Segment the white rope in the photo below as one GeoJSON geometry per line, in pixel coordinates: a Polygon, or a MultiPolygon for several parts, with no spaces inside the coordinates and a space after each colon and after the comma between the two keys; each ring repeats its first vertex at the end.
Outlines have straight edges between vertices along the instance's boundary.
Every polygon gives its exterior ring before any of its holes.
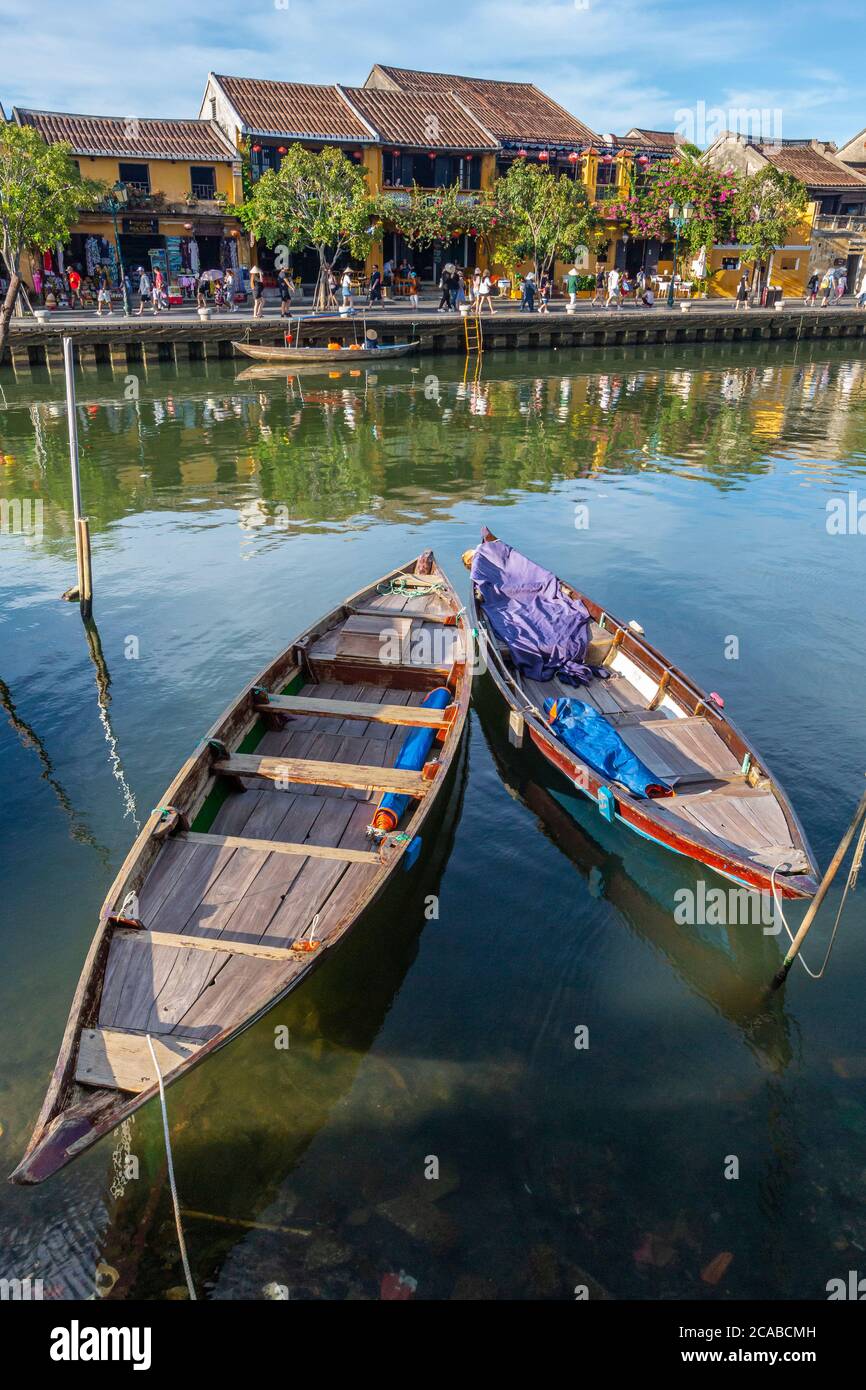
{"type": "Polygon", "coordinates": [[[146,1036],[158,1080],[167,1162],[167,1167],[179,1247],[187,1286],[191,1301],[196,1301],[196,1295],[190,1270],[180,1213],[179,1203],[175,1180],[163,1079],[150,1034],[146,1036]]]}
{"type": "MultiPolygon", "coordinates": [[[[808,966],[800,952],[797,957],[810,978],[817,980],[823,977],[833,949],[838,928],[849,891],[855,889],[866,849],[866,819],[864,819],[839,907],[836,916],[825,956],[819,971],[815,973],[808,966]]],[[[775,906],[789,939],[793,945],[794,937],[789,927],[776,889],[775,876],[778,870],[783,866],[781,862],[771,870],[771,886],[775,906]]]]}

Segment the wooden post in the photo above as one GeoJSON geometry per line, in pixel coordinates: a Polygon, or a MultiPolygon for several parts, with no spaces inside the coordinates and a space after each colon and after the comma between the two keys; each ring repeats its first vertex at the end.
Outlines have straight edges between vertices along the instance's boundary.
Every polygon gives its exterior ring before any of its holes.
{"type": "Polygon", "coordinates": [[[69,337],[63,337],[63,348],[72,489],[74,528],[75,532],[79,607],[83,618],[88,621],[92,614],[92,580],[89,523],[82,513],[78,441],[77,430],[73,354],[73,343],[69,337]]]}
{"type": "Polygon", "coordinates": [[[791,944],[781,967],[772,980],[772,989],[778,989],[785,981],[795,958],[799,952],[806,935],[849,848],[858,826],[866,813],[866,792],[859,803],[851,824],[840,842],[814,898],[791,944]]]}

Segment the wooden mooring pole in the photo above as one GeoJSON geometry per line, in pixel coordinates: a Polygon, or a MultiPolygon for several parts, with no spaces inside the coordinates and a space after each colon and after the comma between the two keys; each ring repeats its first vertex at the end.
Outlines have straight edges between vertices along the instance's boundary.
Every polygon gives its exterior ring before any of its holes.
{"type": "MultiPolygon", "coordinates": [[[[92,577],[89,521],[82,513],[73,356],[73,344],[71,338],[64,336],[62,340],[65,378],[68,427],[77,569],[77,593],[82,619],[89,620],[92,615],[92,577]]],[[[74,591],[68,591],[68,597],[75,597],[74,591]]]]}
{"type": "Polygon", "coordinates": [[[849,827],[841,840],[799,929],[793,939],[780,968],[774,977],[771,986],[772,990],[778,989],[785,981],[806,936],[825,898],[831,884],[853,840],[856,831],[866,815],[866,793],[864,793],[859,803],[849,827]]]}

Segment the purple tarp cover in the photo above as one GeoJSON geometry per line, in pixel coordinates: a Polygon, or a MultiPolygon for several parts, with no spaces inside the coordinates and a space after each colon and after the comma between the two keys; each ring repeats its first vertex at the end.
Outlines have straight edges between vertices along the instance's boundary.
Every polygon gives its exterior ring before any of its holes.
{"type": "Polygon", "coordinates": [[[557,677],[566,684],[579,685],[598,675],[604,677],[609,673],[587,666],[585,658],[590,638],[590,614],[583,603],[564,594],[556,577],[502,541],[493,538],[485,527],[481,544],[474,553],[471,570],[472,580],[480,596],[487,619],[496,636],[508,646],[517,671],[533,680],[547,681],[557,677]]]}

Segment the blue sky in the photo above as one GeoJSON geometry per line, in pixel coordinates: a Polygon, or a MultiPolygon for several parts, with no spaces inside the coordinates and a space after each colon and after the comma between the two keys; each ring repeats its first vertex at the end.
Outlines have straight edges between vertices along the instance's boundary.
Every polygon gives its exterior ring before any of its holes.
{"type": "Polygon", "coordinates": [[[63,0],[0,0],[0,100],[8,112],[12,104],[115,115],[197,115],[207,71],[291,80],[361,84],[374,62],[535,82],[598,132],[622,132],[632,126],[682,130],[700,138],[723,113],[763,111],[776,138],[813,136],[843,143],[866,126],[866,85],[863,81],[865,22],[862,0],[832,0],[820,7],[795,0],[731,0],[719,7],[668,0],[444,0],[402,0],[397,6],[363,0],[148,0],[143,5],[112,4],[91,8],[63,0]]]}

